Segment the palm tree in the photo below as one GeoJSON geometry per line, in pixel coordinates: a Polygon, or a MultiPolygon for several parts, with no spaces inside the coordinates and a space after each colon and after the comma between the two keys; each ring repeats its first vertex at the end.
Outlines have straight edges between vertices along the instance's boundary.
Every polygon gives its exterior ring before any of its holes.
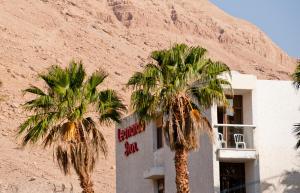
{"type": "Polygon", "coordinates": [[[199,47],[189,47],[184,44],[176,44],[171,49],[152,52],[151,57],[155,62],[145,65],[143,72],[136,72],[129,80],[127,85],[133,88],[133,92],[131,96],[131,105],[138,118],[142,123],[146,123],[159,117],[163,118],[163,129],[166,142],[172,151],[175,151],[175,157],[176,181],[177,193],[189,193],[188,158],[188,153],[192,150],[198,149],[199,143],[199,135],[206,132],[212,139],[213,131],[211,126],[204,114],[204,110],[210,107],[213,103],[222,104],[227,104],[227,100],[223,88],[228,87],[231,91],[231,84],[225,78],[221,78],[220,75],[225,74],[230,74],[230,70],[228,66],[220,62],[215,62],[205,58],[206,49],[199,47]]]}
{"type": "Polygon", "coordinates": [[[72,61],[68,68],[63,69],[58,66],[52,66],[48,72],[39,76],[46,84],[47,89],[41,89],[35,86],[31,86],[23,92],[36,95],[34,99],[27,102],[23,105],[26,110],[34,113],[19,126],[19,133],[22,137],[23,145],[30,143],[40,143],[45,147],[53,147],[53,156],[57,161],[60,168],[65,175],[70,174],[72,168],[74,169],[79,178],[83,193],[94,193],[93,184],[91,178],[91,174],[98,159],[100,153],[107,154],[107,145],[103,135],[97,127],[97,125],[93,118],[96,114],[100,124],[108,124],[112,122],[119,122],[121,113],[125,108],[115,91],[109,89],[99,91],[98,88],[108,75],[101,70],[95,72],[88,78],[81,62],[77,63],[72,61]]]}
{"type": "Polygon", "coordinates": [[[295,129],[294,127],[294,132],[298,141],[297,142],[295,147],[296,149],[300,148],[300,123],[298,123],[294,125],[295,129]]]}
{"type": "MultiPolygon", "coordinates": [[[[298,64],[296,68],[294,73],[292,74],[293,82],[294,85],[297,90],[299,90],[300,88],[300,61],[298,61],[298,64]]],[[[294,125],[294,132],[298,141],[297,142],[295,148],[296,146],[296,149],[300,148],[300,123],[298,123],[294,125]]]]}

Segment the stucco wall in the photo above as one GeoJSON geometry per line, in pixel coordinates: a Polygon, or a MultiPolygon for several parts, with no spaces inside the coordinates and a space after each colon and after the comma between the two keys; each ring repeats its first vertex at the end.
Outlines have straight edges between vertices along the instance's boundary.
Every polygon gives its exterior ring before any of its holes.
{"type": "MultiPolygon", "coordinates": [[[[256,149],[259,156],[257,160],[253,161],[247,161],[245,164],[246,176],[246,185],[247,193],[256,193],[260,192],[267,193],[300,193],[300,156],[294,148],[296,140],[292,132],[294,123],[300,122],[300,94],[295,91],[290,81],[257,80],[254,76],[233,73],[233,87],[237,94],[243,95],[243,104],[244,124],[253,124],[257,126],[254,130],[254,140],[253,145],[256,149]]],[[[155,124],[153,123],[147,126],[146,131],[130,138],[129,142],[137,142],[140,151],[127,157],[124,154],[124,142],[118,142],[116,135],[117,170],[117,193],[155,193],[155,181],[143,178],[144,172],[158,165],[164,167],[165,179],[165,193],[172,193],[176,192],[175,180],[174,155],[167,146],[155,153],[155,124]]],[[[201,146],[199,151],[191,153],[189,162],[191,193],[205,192],[206,193],[219,192],[219,163],[216,158],[216,145],[212,146],[208,141],[207,136],[201,136],[201,146]]],[[[213,124],[217,123],[216,105],[207,112],[207,116],[213,124]]],[[[135,123],[134,117],[130,117],[121,122],[123,123],[115,128],[124,128],[135,123]]]]}
{"type": "MultiPolygon", "coordinates": [[[[198,192],[212,193],[214,192],[213,183],[213,165],[212,146],[211,146],[207,136],[203,135],[200,140],[200,149],[197,151],[191,153],[189,157],[189,165],[190,185],[191,193],[200,193],[198,192]]],[[[167,149],[165,159],[165,184],[166,186],[165,193],[172,193],[176,192],[175,178],[174,157],[174,153],[170,152],[168,147],[167,149]]]]}
{"type": "MultiPolygon", "coordinates": [[[[149,180],[143,179],[143,172],[150,168],[153,164],[153,147],[151,139],[152,137],[152,130],[148,129],[151,125],[146,128],[146,130],[139,134],[128,139],[129,143],[137,142],[139,151],[126,157],[124,153],[125,150],[124,145],[125,141],[119,142],[116,134],[116,182],[117,188],[116,193],[154,193],[154,189],[153,182],[149,180]]],[[[117,125],[116,129],[121,128],[125,128],[135,123],[136,123],[134,117],[129,117],[123,120],[121,125],[117,125]]]]}
{"type": "MultiPolygon", "coordinates": [[[[124,142],[119,143],[116,136],[116,156],[117,154],[116,162],[117,170],[116,168],[117,176],[117,193],[156,193],[155,181],[150,179],[144,179],[144,172],[156,166],[163,166],[165,174],[165,193],[172,193],[176,192],[175,179],[174,157],[174,153],[165,145],[163,149],[155,150],[154,145],[156,137],[155,134],[155,123],[150,123],[144,132],[130,138],[127,142],[137,142],[139,149],[139,151],[127,157],[124,154],[124,142]]],[[[213,193],[213,155],[212,146],[207,136],[203,134],[200,138],[200,147],[199,151],[192,152],[189,157],[190,185],[191,193],[205,192],[206,193],[213,193]]],[[[125,128],[135,123],[134,117],[129,117],[122,122],[123,123],[115,128],[125,128]]]]}
{"type": "Polygon", "coordinates": [[[293,124],[300,121],[300,96],[293,87],[290,81],[258,80],[256,90],[257,97],[256,100],[256,116],[255,116],[257,128],[255,130],[255,142],[259,155],[260,178],[261,182],[261,191],[264,193],[274,192],[279,193],[300,193],[300,158],[294,148],[296,140],[293,134],[292,135],[293,124]]]}

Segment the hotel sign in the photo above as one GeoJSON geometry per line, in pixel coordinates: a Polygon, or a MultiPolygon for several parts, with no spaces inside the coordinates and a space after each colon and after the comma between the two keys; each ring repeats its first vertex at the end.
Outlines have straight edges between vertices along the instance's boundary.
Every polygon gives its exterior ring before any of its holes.
{"type": "Polygon", "coordinates": [[[127,140],[132,137],[139,134],[139,133],[144,132],[145,128],[140,124],[138,123],[136,123],[128,127],[123,129],[119,128],[118,131],[118,140],[120,143],[124,141],[126,142],[124,144],[125,150],[124,154],[127,156],[129,156],[129,155],[139,151],[139,149],[137,143],[138,142],[129,143],[127,140]]]}

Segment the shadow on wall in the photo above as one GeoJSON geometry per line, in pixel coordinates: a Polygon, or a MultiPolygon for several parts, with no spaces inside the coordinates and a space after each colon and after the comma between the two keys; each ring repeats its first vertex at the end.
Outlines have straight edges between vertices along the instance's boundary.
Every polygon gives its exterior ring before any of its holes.
{"type": "Polygon", "coordinates": [[[275,184],[269,183],[265,181],[266,182],[262,182],[261,185],[261,191],[263,192],[267,190],[273,191],[273,193],[276,189],[277,188],[273,185],[275,184]]]}
{"type": "Polygon", "coordinates": [[[286,186],[284,193],[300,193],[300,172],[298,171],[287,171],[289,172],[285,172],[284,178],[281,181],[282,184],[286,186]]]}
{"type": "Polygon", "coordinates": [[[285,186],[283,193],[300,193],[300,171],[293,170],[291,171],[284,171],[286,172],[282,175],[273,177],[266,180],[261,183],[261,191],[263,192],[265,191],[276,192],[276,187],[274,184],[270,183],[267,182],[267,180],[273,179],[279,177],[281,185],[285,186]]]}
{"type": "Polygon", "coordinates": [[[214,186],[214,193],[220,193],[220,187],[218,186],[214,186]]]}

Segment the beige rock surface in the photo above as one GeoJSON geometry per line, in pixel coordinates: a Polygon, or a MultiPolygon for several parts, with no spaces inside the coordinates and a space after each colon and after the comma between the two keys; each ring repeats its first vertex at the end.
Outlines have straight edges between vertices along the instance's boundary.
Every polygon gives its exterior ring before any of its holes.
{"type": "MultiPolygon", "coordinates": [[[[232,69],[245,73],[252,73],[263,79],[287,79],[294,68],[294,60],[273,43],[263,32],[253,25],[247,22],[230,16],[206,0],[130,0],[7,0],[0,0],[0,79],[2,83],[0,90],[0,193],[38,193],[61,192],[80,192],[77,181],[76,176],[64,177],[53,162],[51,151],[44,151],[37,147],[20,148],[16,139],[17,126],[27,115],[21,110],[20,106],[28,96],[23,96],[21,91],[31,83],[42,85],[37,78],[37,74],[44,71],[52,64],[67,65],[72,58],[83,60],[88,72],[92,72],[100,67],[105,69],[110,75],[105,85],[118,90],[128,104],[129,93],[125,89],[124,85],[132,73],[139,70],[148,60],[149,53],[156,49],[166,48],[176,42],[182,42],[192,45],[201,45],[209,50],[209,55],[230,65],[232,69]]],[[[115,175],[114,128],[103,128],[109,142],[110,152],[107,160],[101,160],[94,175],[94,179],[96,192],[115,193],[115,175]]]]}

